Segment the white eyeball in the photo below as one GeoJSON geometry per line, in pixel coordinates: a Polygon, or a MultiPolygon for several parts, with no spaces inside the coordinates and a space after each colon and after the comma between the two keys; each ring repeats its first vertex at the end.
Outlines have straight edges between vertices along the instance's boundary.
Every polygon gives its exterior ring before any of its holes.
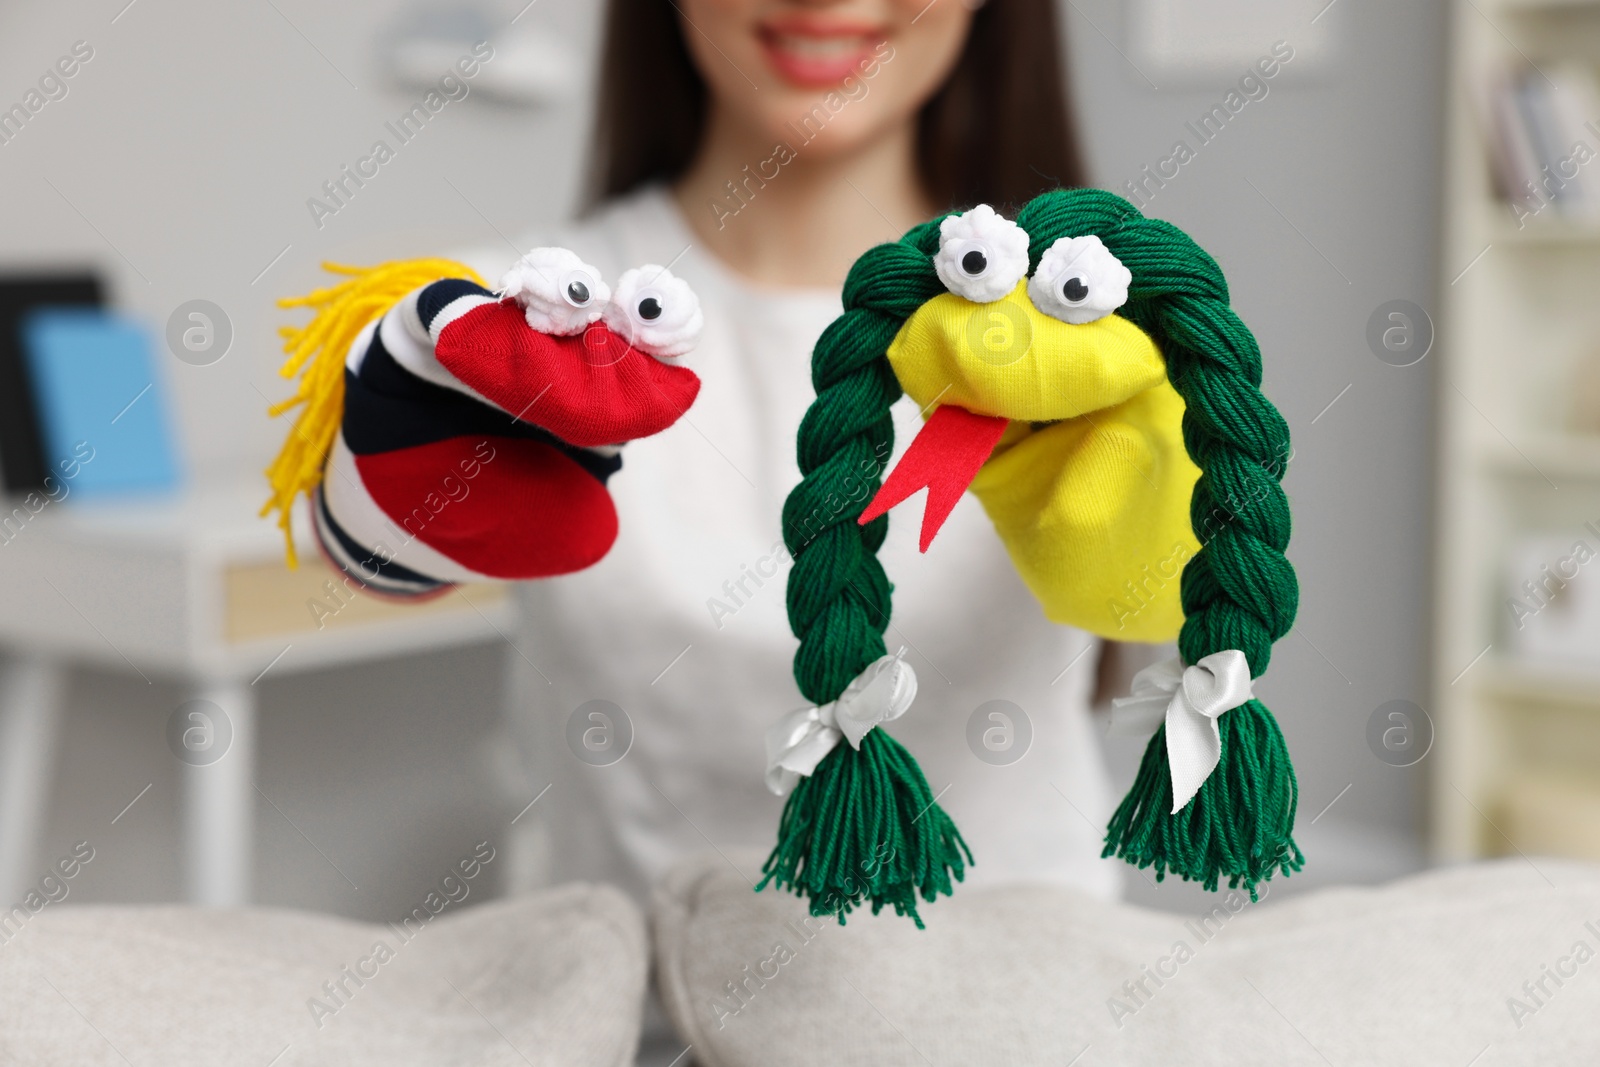
{"type": "Polygon", "coordinates": [[[1097,235],[1058,239],[1044,254],[1028,285],[1029,298],[1039,311],[1071,324],[1085,324],[1104,317],[1126,303],[1132,274],[1106,247],[1097,235]]]}
{"type": "Polygon", "coordinates": [[[560,336],[576,335],[600,319],[611,292],[601,278],[598,269],[585,263],[571,250],[555,247],[535,248],[520,259],[502,278],[497,296],[513,298],[523,309],[528,325],[538,332],[560,336]]]}
{"type": "Polygon", "coordinates": [[[704,322],[698,298],[688,284],[662,266],[647,265],[626,271],[619,280],[614,294],[603,314],[605,325],[631,345],[652,356],[664,360],[675,359],[693,348],[704,322]]]}
{"type": "Polygon", "coordinates": [[[989,205],[979,205],[962,214],[947,217],[940,223],[940,248],[934,257],[935,271],[948,290],[973,302],[986,303],[997,300],[1009,293],[1027,274],[1029,237],[1016,223],[998,215],[989,205]]]}

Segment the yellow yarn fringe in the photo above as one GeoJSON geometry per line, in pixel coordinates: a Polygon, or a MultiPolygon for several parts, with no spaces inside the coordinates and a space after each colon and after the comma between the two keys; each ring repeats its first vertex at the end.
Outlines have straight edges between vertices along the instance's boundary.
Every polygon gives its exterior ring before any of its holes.
{"type": "Polygon", "coordinates": [[[416,288],[444,278],[463,278],[485,286],[480,276],[466,265],[448,259],[428,258],[387,262],[369,268],[324,262],[324,270],[349,277],[347,281],[300,296],[278,300],[281,308],[311,307],[316,315],[303,327],[280,327],[287,359],[279,374],[284,378],[300,377],[294,396],[269,408],[269,416],[275,417],[304,404],[277,458],[265,471],[273,493],[259,513],[264,517],[277,508],[290,569],[298,566],[290,525],[291,508],[298,494],[309,496],[323,480],[325,465],[343,415],[344,369],[349,349],[359,332],[416,288]]]}

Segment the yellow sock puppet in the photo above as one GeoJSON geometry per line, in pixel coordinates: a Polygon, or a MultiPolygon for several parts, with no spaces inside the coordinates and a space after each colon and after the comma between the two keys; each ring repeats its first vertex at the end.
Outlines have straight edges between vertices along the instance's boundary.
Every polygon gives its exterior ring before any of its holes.
{"type": "Polygon", "coordinates": [[[903,658],[884,654],[891,584],[878,559],[890,507],[927,488],[920,544],[925,551],[962,494],[971,487],[1048,618],[1116,640],[1178,642],[1180,657],[1141,672],[1113,715],[1122,729],[1154,731],[1136,780],[1107,830],[1105,853],[1217,889],[1222,881],[1249,889],[1304,862],[1291,836],[1298,791],[1281,732],[1251,687],[1295,617],[1298,583],[1284,554],[1291,524],[1281,481],[1289,452],[1288,426],[1260,391],[1261,361],[1255,339],[1229,306],[1226,283],[1216,263],[1181,231],[1100,190],[1058,190],[1032,200],[1010,221],[984,205],[925,224],[859,258],[845,283],[844,314],[823,333],[812,358],[816,399],[798,434],[802,481],[785,503],[784,534],[795,561],[787,589],[798,682],[813,706],[786,715],[768,734],[768,784],[789,797],[764,879],[809,898],[813,913],[843,916],[860,904],[917,917],[916,902],[949,893],[974,857],[908,752],[877,726],[906,713],[916,694],[915,674],[903,658]],[[894,434],[888,408],[904,391],[924,410],[925,426],[878,487],[894,434]],[[862,499],[862,480],[877,491],[858,515],[827,502],[862,499]]]}

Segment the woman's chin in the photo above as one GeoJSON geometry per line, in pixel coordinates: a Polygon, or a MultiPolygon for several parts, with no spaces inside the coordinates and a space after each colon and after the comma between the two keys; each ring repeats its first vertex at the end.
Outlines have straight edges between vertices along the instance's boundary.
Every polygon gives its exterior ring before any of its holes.
{"type": "Polygon", "coordinates": [[[830,113],[824,97],[811,93],[797,94],[795,99],[760,116],[758,123],[772,143],[787,145],[797,162],[837,158],[858,151],[893,125],[892,117],[869,113],[865,106],[853,111],[854,105],[846,106],[836,113],[830,113]]]}

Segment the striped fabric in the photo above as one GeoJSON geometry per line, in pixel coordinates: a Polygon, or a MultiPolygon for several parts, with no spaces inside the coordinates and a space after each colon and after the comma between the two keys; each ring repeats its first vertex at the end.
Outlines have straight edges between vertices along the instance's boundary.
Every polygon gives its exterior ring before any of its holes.
{"type": "Polygon", "coordinates": [[[333,517],[327,508],[325,495],[320,486],[313,497],[313,517],[320,544],[326,556],[334,565],[373,592],[403,598],[428,596],[448,590],[453,584],[432,579],[384,557],[376,550],[360,545],[333,517]]]}

